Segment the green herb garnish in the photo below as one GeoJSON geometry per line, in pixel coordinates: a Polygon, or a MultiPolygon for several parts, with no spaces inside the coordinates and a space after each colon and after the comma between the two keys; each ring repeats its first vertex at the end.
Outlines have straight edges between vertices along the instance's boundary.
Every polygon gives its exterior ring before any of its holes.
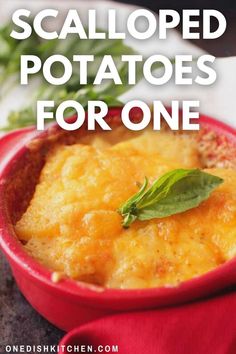
{"type": "MultiPolygon", "coordinates": [[[[79,67],[75,62],[71,79],[63,87],[51,85],[45,81],[41,72],[38,73],[39,82],[39,86],[32,94],[27,105],[19,110],[10,112],[7,121],[7,125],[0,130],[7,131],[20,128],[27,126],[36,124],[36,101],[41,99],[46,100],[54,100],[55,105],[52,111],[54,113],[62,101],[70,100],[74,100],[78,102],[86,109],[89,100],[102,100],[110,107],[115,107],[123,105],[119,97],[134,86],[128,84],[128,64],[121,61],[121,55],[125,55],[139,54],[134,50],[125,44],[123,40],[117,39],[81,39],[74,35],[68,36],[66,40],[54,39],[56,40],[43,40],[33,31],[31,36],[23,41],[14,39],[9,36],[12,30],[12,23],[10,22],[0,28],[0,100],[4,93],[5,85],[11,75],[11,89],[13,83],[17,84],[18,75],[20,71],[20,59],[21,55],[31,54],[36,55],[43,61],[50,56],[56,54],[60,54],[72,60],[74,54],[93,54],[95,59],[94,62],[88,64],[88,82],[85,86],[80,84],[79,75],[79,67]],[[97,86],[93,85],[94,80],[99,66],[104,55],[111,55],[115,63],[123,85],[115,85],[112,80],[107,80],[104,84],[97,86]]],[[[136,75],[137,83],[143,76],[143,63],[139,61],[136,65],[136,75]]],[[[53,72],[54,76],[60,76],[62,68],[58,62],[53,65],[53,72]]],[[[65,118],[71,116],[76,112],[72,109],[68,109],[65,113],[65,118]]],[[[164,65],[158,62],[153,64],[152,71],[164,65]]],[[[32,27],[32,18],[29,21],[32,27]]]]}
{"type": "Polygon", "coordinates": [[[197,169],[175,169],[165,174],[158,179],[148,188],[148,179],[146,178],[140,190],[123,204],[117,211],[123,216],[123,226],[127,228],[137,219],[142,221],[157,218],[161,218],[176,214],[197,207],[200,203],[208,198],[213,190],[223,182],[222,178],[210,174],[197,169]]]}
{"type": "MultiPolygon", "coordinates": [[[[20,67],[20,55],[31,54],[37,55],[44,62],[45,59],[54,54],[60,54],[65,56],[72,61],[73,54],[93,54],[95,59],[94,62],[88,65],[88,83],[82,86],[79,81],[79,66],[75,63],[71,79],[63,87],[51,85],[45,81],[41,71],[38,75],[40,84],[38,88],[29,99],[28,105],[17,111],[10,112],[7,124],[2,130],[6,131],[36,124],[36,101],[40,99],[55,101],[54,114],[60,103],[66,100],[77,100],[86,109],[89,100],[103,100],[109,107],[119,106],[123,104],[118,98],[133,86],[128,84],[128,64],[121,61],[121,56],[125,54],[135,54],[136,52],[130,47],[125,44],[123,40],[116,39],[112,40],[105,39],[101,40],[97,39],[80,39],[76,36],[71,35],[65,40],[56,39],[47,41],[42,39],[33,31],[31,37],[22,41],[11,38],[10,33],[12,29],[12,24],[8,22],[5,26],[0,28],[0,89],[11,75],[16,85],[20,67]],[[93,83],[99,66],[103,56],[108,54],[111,55],[116,65],[123,84],[124,85],[115,85],[112,80],[108,80],[103,84],[95,87],[93,83]]],[[[60,76],[62,68],[58,62],[53,65],[53,72],[54,76],[60,76]]],[[[143,64],[141,62],[137,64],[137,80],[142,79],[142,68],[143,64]]],[[[72,115],[76,112],[72,109],[65,112],[65,117],[72,115]]],[[[0,91],[0,96],[4,94],[0,91]]]]}

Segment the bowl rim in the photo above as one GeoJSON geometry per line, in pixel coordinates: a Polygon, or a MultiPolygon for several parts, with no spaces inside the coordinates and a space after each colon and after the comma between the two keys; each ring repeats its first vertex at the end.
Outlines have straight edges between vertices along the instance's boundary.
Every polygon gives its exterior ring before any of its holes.
{"type": "MultiPolygon", "coordinates": [[[[34,259],[24,250],[14,231],[13,225],[11,225],[8,213],[2,202],[0,204],[0,245],[10,262],[21,268],[30,279],[35,278],[53,291],[59,291],[63,294],[69,295],[73,298],[78,299],[82,299],[92,302],[96,301],[95,306],[101,304],[105,304],[107,300],[115,301],[119,301],[123,299],[131,301],[138,298],[144,300],[149,300],[158,298],[162,299],[187,293],[197,288],[205,287],[209,288],[210,285],[218,279],[224,280],[227,272],[232,266],[236,268],[236,257],[232,258],[221,265],[203,274],[181,282],[175,286],[167,286],[139,289],[128,289],[106,288],[94,285],[88,284],[68,278],[64,278],[57,282],[52,282],[51,278],[52,272],[34,259]]],[[[8,178],[10,172],[15,161],[21,158],[27,150],[25,142],[38,137],[43,137],[46,131],[35,133],[35,129],[31,127],[14,131],[6,135],[0,139],[0,147],[5,147],[14,139],[23,140],[23,143],[19,145],[16,152],[12,154],[6,163],[0,166],[0,201],[3,199],[4,180],[8,178]]],[[[219,134],[226,136],[236,144],[236,129],[222,122],[210,117],[204,115],[200,115],[200,123],[219,134]]],[[[122,107],[109,109],[109,113],[120,112],[122,107]]],[[[9,153],[8,150],[6,157],[9,153]]]]}

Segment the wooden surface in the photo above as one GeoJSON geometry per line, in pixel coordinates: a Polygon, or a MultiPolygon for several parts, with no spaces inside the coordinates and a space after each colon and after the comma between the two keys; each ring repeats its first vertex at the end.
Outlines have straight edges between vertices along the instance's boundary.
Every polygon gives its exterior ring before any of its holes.
{"type": "Polygon", "coordinates": [[[5,353],[4,349],[6,345],[18,345],[22,344],[27,345],[50,345],[57,344],[62,336],[63,332],[54,327],[39,315],[28,303],[20,293],[13,278],[9,267],[2,253],[0,251],[0,353],[5,353]]]}
{"type": "MultiPolygon", "coordinates": [[[[5,345],[9,344],[13,345],[14,344],[57,344],[63,333],[51,325],[45,320],[35,311],[31,307],[19,292],[13,279],[8,265],[3,255],[0,254],[0,340],[0,353],[4,352],[5,345]]],[[[231,56],[236,55],[236,9],[232,9],[223,11],[227,19],[228,24],[226,33],[220,38],[216,40],[199,40],[193,41],[195,44],[203,48],[215,56],[231,56]]],[[[150,8],[158,12],[158,6],[157,8],[158,1],[139,1],[139,4],[149,5],[150,8]]],[[[215,8],[213,4],[211,8],[215,8]]],[[[169,1],[170,4],[174,2],[169,1]]]]}

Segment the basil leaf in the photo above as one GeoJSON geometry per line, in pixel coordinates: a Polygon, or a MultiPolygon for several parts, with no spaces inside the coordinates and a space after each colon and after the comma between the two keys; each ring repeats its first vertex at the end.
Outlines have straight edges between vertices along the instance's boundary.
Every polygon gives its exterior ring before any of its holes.
{"type": "Polygon", "coordinates": [[[124,217],[123,224],[124,227],[129,227],[131,223],[137,219],[140,220],[149,220],[155,218],[161,218],[176,214],[197,207],[200,203],[208,198],[213,190],[223,182],[222,178],[210,174],[197,169],[177,169],[167,173],[158,179],[147,189],[148,180],[145,177],[145,181],[139,192],[138,192],[124,203],[119,209],[118,212],[124,217]]]}
{"type": "Polygon", "coordinates": [[[129,213],[133,205],[139,201],[142,197],[144,194],[148,184],[148,180],[145,176],[145,180],[143,184],[140,189],[140,191],[129,199],[128,200],[119,210],[121,214],[125,214],[129,213]]]}

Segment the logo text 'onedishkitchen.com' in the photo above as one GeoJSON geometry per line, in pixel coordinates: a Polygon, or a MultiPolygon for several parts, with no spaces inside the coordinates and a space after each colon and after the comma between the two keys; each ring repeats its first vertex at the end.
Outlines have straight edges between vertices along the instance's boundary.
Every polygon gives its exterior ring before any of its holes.
{"type": "MultiPolygon", "coordinates": [[[[30,37],[33,32],[46,41],[60,40],[65,42],[69,36],[77,36],[80,40],[93,39],[100,41],[118,39],[123,40],[132,39],[145,47],[146,41],[153,37],[164,41],[171,35],[170,31],[181,24],[182,39],[216,39],[223,35],[227,26],[226,19],[222,13],[213,9],[206,9],[202,11],[202,21],[200,21],[200,9],[183,10],[180,14],[172,9],[160,10],[158,19],[151,11],[144,9],[137,9],[131,12],[125,20],[125,31],[118,30],[119,24],[124,22],[124,18],[119,18],[119,12],[114,9],[104,9],[106,30],[97,29],[97,20],[99,15],[95,9],[87,10],[86,27],[85,27],[78,11],[71,8],[64,17],[59,30],[55,30],[55,22],[61,14],[58,10],[49,8],[40,11],[34,15],[28,9],[17,9],[12,16],[13,29],[10,36],[15,39],[23,41],[30,37]],[[50,23],[50,29],[46,25],[48,19],[50,23]],[[212,25],[214,21],[214,30],[212,25]]],[[[190,54],[177,54],[172,59],[158,52],[147,57],[134,53],[121,55],[121,62],[127,66],[126,84],[132,86],[137,84],[137,68],[141,67],[143,79],[155,89],[157,98],[161,86],[173,81],[175,85],[184,86],[195,84],[202,86],[212,85],[217,80],[217,74],[214,68],[214,56],[207,54],[201,55],[197,58],[190,54]],[[154,69],[158,67],[162,69],[157,74],[154,69]]],[[[90,85],[98,87],[109,81],[116,85],[124,85],[113,57],[108,53],[103,56],[96,72],[94,81],[89,83],[88,66],[94,63],[96,56],[90,54],[82,55],[76,53],[70,58],[56,53],[43,60],[36,55],[20,55],[20,85],[27,85],[31,76],[41,73],[48,84],[62,87],[71,80],[74,67],[78,73],[78,80],[81,85],[90,85]],[[59,76],[52,73],[54,64],[60,65],[62,69],[59,76]]],[[[154,130],[160,130],[161,122],[163,118],[172,130],[198,130],[199,109],[200,103],[196,100],[171,101],[171,114],[160,100],[153,100],[151,109],[148,103],[138,99],[127,102],[123,107],[121,113],[122,123],[130,130],[142,130],[149,124],[152,116],[154,130]],[[142,115],[141,121],[135,123],[130,120],[130,110],[135,107],[140,108],[142,115]],[[181,115],[181,125],[179,121],[181,115]]],[[[78,129],[86,122],[88,130],[95,130],[95,125],[99,126],[104,130],[112,130],[105,120],[108,110],[108,104],[101,100],[88,100],[87,110],[88,114],[87,122],[85,110],[79,100],[63,100],[57,108],[53,100],[37,100],[37,130],[45,130],[45,123],[54,118],[63,129],[72,131],[78,129]],[[72,109],[76,113],[77,119],[72,122],[65,121],[65,111],[72,109]]]]}
{"type": "Polygon", "coordinates": [[[41,354],[47,353],[51,354],[56,353],[112,353],[119,353],[119,347],[117,344],[111,345],[101,345],[95,346],[91,345],[79,344],[77,345],[6,345],[5,348],[5,353],[43,353],[41,354]]]}

